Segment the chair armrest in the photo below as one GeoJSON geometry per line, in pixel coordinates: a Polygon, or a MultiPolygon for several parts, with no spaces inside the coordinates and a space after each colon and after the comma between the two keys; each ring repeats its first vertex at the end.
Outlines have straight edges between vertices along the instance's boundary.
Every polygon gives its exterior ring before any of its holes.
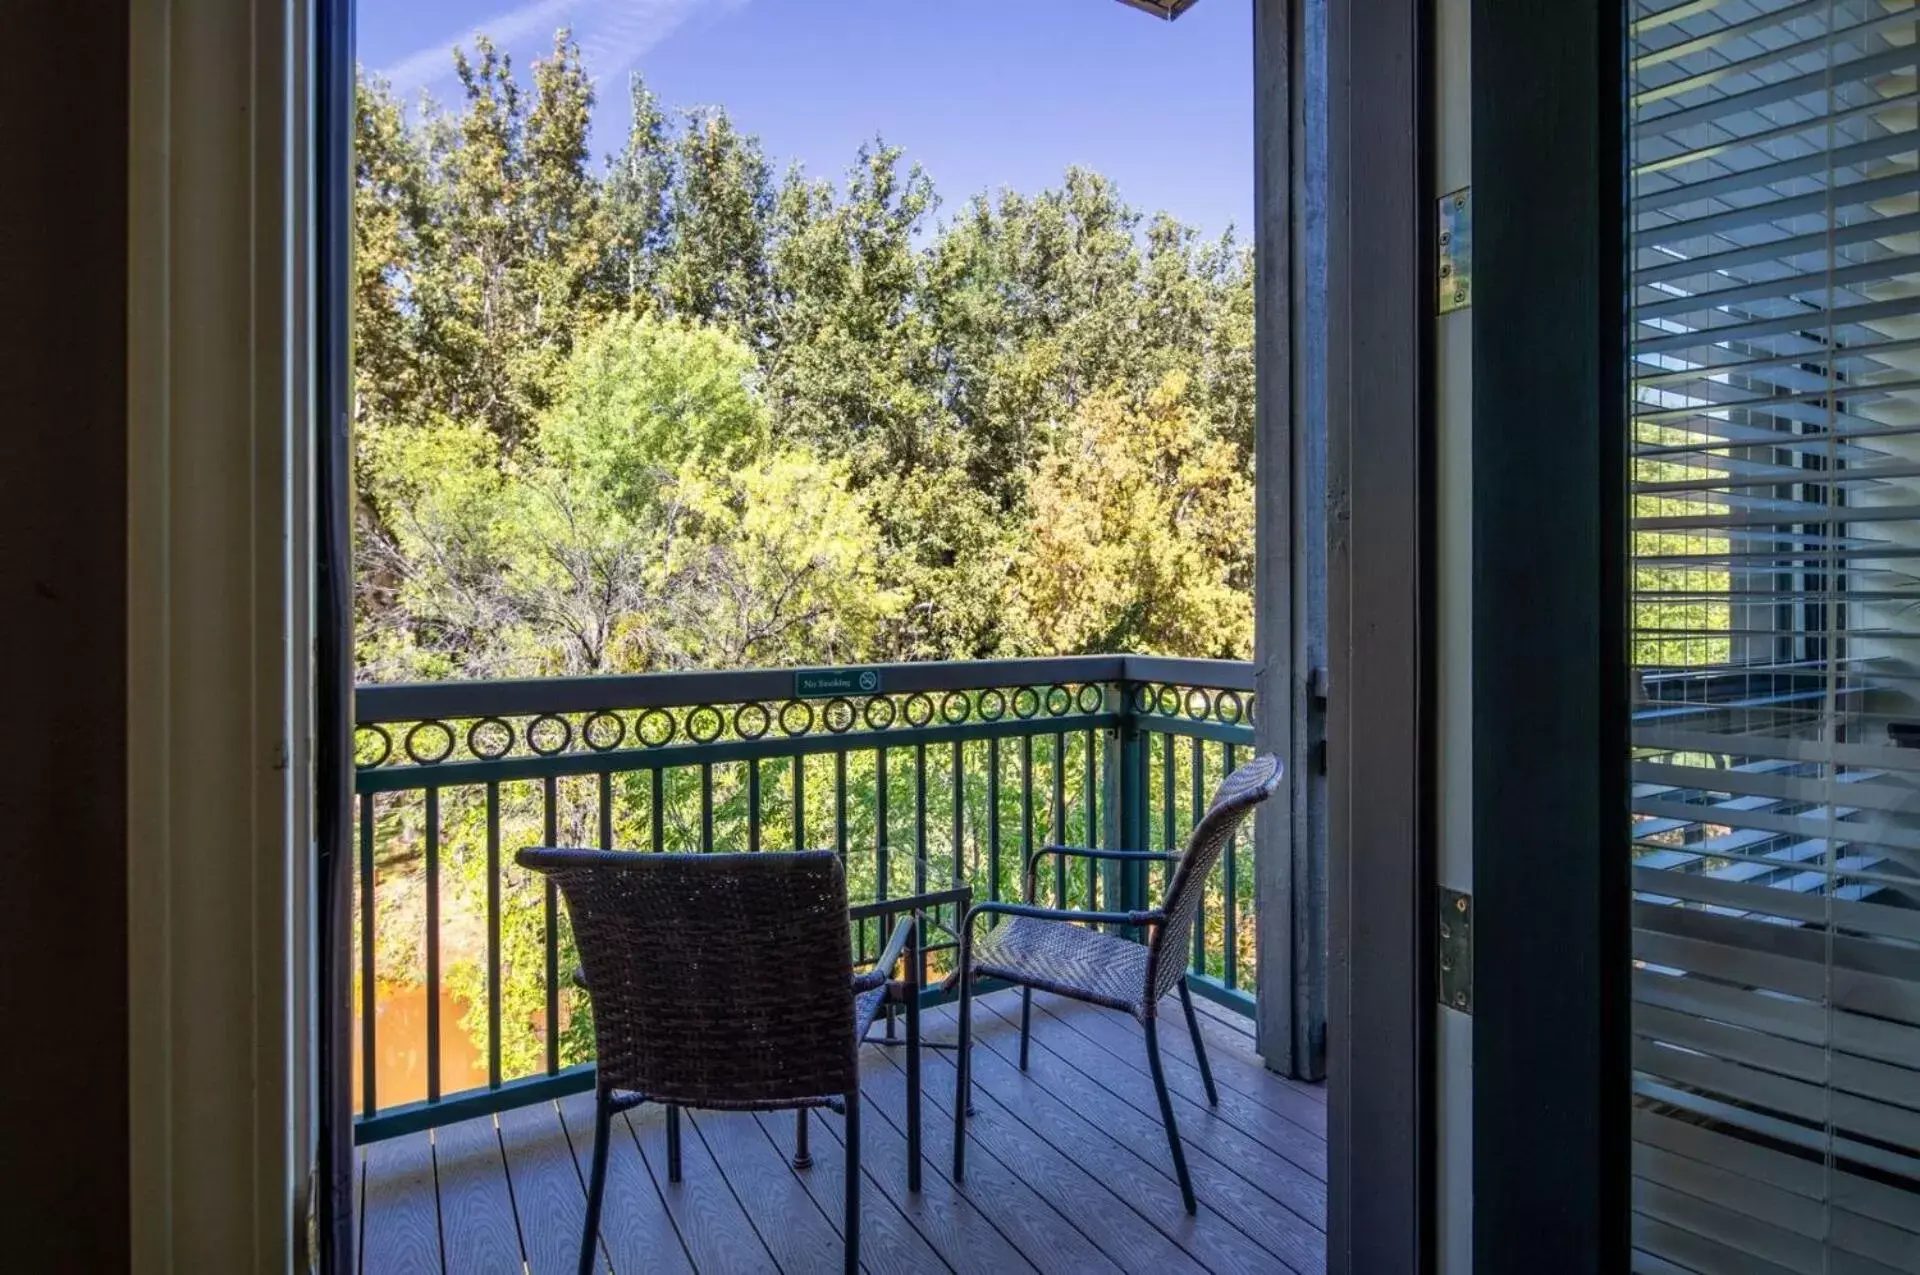
{"type": "Polygon", "coordinates": [[[1117,912],[1048,908],[1004,902],[984,902],[969,907],[962,929],[962,942],[970,941],[973,921],[980,915],[1005,915],[1037,919],[1144,927],[1165,924],[1166,914],[1161,910],[1117,912]]]}
{"type": "Polygon", "coordinates": [[[880,985],[890,979],[893,969],[898,963],[913,933],[915,917],[903,917],[897,922],[885,948],[869,970],[855,975],[854,982],[856,990],[867,990],[880,985]]]}
{"type": "Polygon", "coordinates": [[[1175,863],[1180,858],[1176,853],[1090,848],[1054,844],[1041,847],[1028,855],[1025,874],[1025,894],[1030,903],[1034,897],[1038,865],[1044,857],[1052,856],[1111,861],[1152,861],[1175,863]]]}

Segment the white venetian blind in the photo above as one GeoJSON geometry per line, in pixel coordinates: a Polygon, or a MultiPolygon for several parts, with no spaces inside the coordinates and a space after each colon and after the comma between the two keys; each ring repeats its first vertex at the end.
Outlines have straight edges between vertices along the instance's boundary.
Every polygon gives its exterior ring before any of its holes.
{"type": "Polygon", "coordinates": [[[1687,0],[1633,6],[1629,38],[1634,716],[1632,750],[1634,1244],[1637,1271],[1761,1272],[1920,1272],[1920,175],[1918,10],[1912,0],[1687,0]]]}

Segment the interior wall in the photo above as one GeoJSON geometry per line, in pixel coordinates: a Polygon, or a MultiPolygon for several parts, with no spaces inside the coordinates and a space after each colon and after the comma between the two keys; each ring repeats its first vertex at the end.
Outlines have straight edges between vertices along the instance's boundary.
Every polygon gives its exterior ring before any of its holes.
{"type": "Polygon", "coordinates": [[[7,189],[0,213],[0,418],[5,423],[0,475],[0,823],[5,835],[0,1011],[9,1044],[0,1053],[0,1212],[8,1217],[5,1266],[22,1271],[124,1270],[128,1260],[127,998],[126,587],[127,7],[12,0],[0,8],[0,45],[14,52],[0,81],[0,154],[6,155],[7,189]]]}

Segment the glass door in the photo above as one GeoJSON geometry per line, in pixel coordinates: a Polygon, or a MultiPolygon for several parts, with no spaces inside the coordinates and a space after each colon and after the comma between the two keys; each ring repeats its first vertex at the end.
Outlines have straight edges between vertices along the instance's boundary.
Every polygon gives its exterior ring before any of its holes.
{"type": "Polygon", "coordinates": [[[1636,1271],[1920,1271],[1920,184],[1916,122],[1919,9],[1898,0],[1665,0],[1628,9],[1632,568],[1632,1190],[1636,1271]]]}

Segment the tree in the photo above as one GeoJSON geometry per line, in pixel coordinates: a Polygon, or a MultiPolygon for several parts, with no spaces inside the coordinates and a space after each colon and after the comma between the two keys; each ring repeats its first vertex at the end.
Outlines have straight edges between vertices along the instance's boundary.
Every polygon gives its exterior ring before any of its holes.
{"type": "Polygon", "coordinates": [[[735,130],[724,109],[688,112],[676,148],[674,179],[668,204],[666,238],[656,276],[669,313],[729,328],[754,343],[766,335],[771,304],[767,234],[774,203],[770,172],[758,141],[735,130]]]}
{"type": "Polygon", "coordinates": [[[1056,652],[1145,651],[1188,657],[1249,658],[1252,645],[1253,500],[1251,484],[1230,443],[1214,434],[1189,401],[1185,374],[1175,372],[1136,410],[1116,393],[1098,395],[1079,406],[1032,481],[1032,515],[1016,558],[1013,610],[1031,648],[1056,652]]]}
{"type": "Polygon", "coordinates": [[[621,308],[643,314],[659,308],[655,279],[668,234],[668,200],[675,174],[670,127],[665,112],[638,72],[629,78],[630,121],[626,144],[619,155],[609,157],[604,182],[607,239],[601,270],[601,289],[621,308]]]}

